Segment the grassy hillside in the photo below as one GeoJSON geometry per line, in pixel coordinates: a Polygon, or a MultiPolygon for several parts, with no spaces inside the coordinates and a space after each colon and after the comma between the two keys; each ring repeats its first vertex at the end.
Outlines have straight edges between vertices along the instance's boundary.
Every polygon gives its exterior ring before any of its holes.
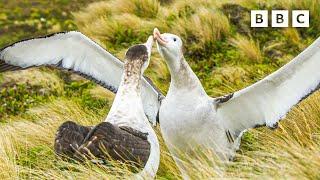
{"type": "MultiPolygon", "coordinates": [[[[121,59],[128,47],[136,43],[144,42],[151,33],[154,27],[158,27],[161,32],[170,32],[181,36],[185,43],[185,51],[186,59],[200,79],[209,95],[218,96],[243,88],[261,79],[288,62],[320,35],[320,0],[295,1],[291,0],[273,1],[262,0],[220,1],[190,0],[186,1],[170,0],[113,0],[96,2],[68,0],[40,1],[22,1],[0,1],[0,45],[4,46],[20,39],[65,30],[78,30],[90,37],[121,59]],[[311,28],[250,28],[250,9],[310,9],[311,28]]],[[[111,166],[95,166],[88,162],[84,165],[69,161],[63,161],[55,156],[53,150],[53,140],[56,129],[63,121],[73,120],[88,126],[102,121],[110,108],[114,96],[102,88],[75,75],[46,68],[37,68],[30,70],[0,74],[0,178],[68,179],[79,177],[83,179],[109,177],[130,176],[128,168],[113,161],[111,166]]],[[[277,130],[261,128],[248,131],[243,137],[242,145],[233,162],[218,162],[209,150],[203,149],[185,163],[194,179],[213,177],[222,178],[319,178],[320,153],[320,94],[316,93],[292,109],[277,130]]],[[[170,78],[166,65],[154,48],[150,66],[146,73],[164,93],[167,91],[170,78]]],[[[162,142],[161,163],[157,179],[181,179],[180,174],[162,142]]]]}

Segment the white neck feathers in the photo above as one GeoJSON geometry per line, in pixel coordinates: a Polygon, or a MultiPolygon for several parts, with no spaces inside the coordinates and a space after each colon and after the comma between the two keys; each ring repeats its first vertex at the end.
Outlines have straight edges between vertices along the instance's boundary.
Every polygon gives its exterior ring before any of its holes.
{"type": "Polygon", "coordinates": [[[168,63],[171,75],[171,81],[169,91],[176,91],[188,89],[193,90],[195,90],[201,94],[206,94],[206,93],[200,81],[196,75],[188,64],[183,56],[179,59],[180,60],[176,59],[174,61],[179,64],[174,65],[169,62],[168,63]]]}

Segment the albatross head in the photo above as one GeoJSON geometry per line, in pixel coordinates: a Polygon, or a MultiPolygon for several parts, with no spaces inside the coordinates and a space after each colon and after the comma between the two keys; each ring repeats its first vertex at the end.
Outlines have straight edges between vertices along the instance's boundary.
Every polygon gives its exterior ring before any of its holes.
{"type": "Polygon", "coordinates": [[[128,70],[129,70],[133,73],[139,70],[142,75],[144,71],[145,71],[149,64],[152,48],[153,42],[153,38],[154,37],[150,36],[147,41],[147,42],[143,44],[135,45],[129,48],[126,53],[125,58],[125,66],[127,66],[128,70]]]}
{"type": "Polygon", "coordinates": [[[157,46],[158,50],[161,55],[167,62],[171,68],[175,68],[172,70],[178,69],[180,64],[180,61],[179,61],[183,56],[183,43],[180,37],[176,35],[168,33],[165,33],[161,34],[159,30],[156,28],[155,27],[153,34],[155,40],[156,38],[157,46]]]}

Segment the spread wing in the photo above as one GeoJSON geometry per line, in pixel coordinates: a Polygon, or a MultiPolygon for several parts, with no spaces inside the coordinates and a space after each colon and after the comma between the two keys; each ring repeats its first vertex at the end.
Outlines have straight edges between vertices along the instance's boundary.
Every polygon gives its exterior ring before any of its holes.
{"type": "Polygon", "coordinates": [[[222,98],[216,99],[218,104],[217,109],[217,116],[224,124],[225,128],[231,131],[234,136],[238,136],[244,130],[258,126],[265,125],[269,127],[276,127],[279,120],[283,118],[292,107],[310,94],[319,88],[320,84],[320,37],[316,41],[290,62],[275,72],[256,83],[235,93],[219,103],[222,98]]]}
{"type": "MultiPolygon", "coordinates": [[[[96,43],[84,35],[79,32],[68,32],[64,33],[58,33],[44,37],[26,40],[15,43],[0,50],[0,73],[6,71],[24,69],[37,66],[55,66],[61,68],[70,70],[83,76],[86,78],[95,82],[115,93],[117,90],[120,83],[123,70],[123,63],[96,43]]],[[[143,77],[142,99],[145,112],[151,122],[155,125],[158,110],[160,105],[160,99],[164,96],[157,89],[144,78],[143,77]]]]}

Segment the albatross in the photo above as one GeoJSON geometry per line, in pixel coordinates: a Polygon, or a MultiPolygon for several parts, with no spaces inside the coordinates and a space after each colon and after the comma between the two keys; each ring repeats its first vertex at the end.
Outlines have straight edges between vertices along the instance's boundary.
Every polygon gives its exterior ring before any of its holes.
{"type": "Polygon", "coordinates": [[[88,127],[82,126],[70,121],[63,123],[56,134],[55,145],[55,151],[59,154],[63,154],[76,159],[80,159],[84,156],[88,159],[97,158],[103,160],[109,157],[115,160],[132,163],[138,167],[144,167],[141,173],[142,175],[154,177],[157,171],[159,165],[160,157],[159,143],[156,135],[144,113],[141,97],[141,81],[142,75],[149,63],[153,41],[153,37],[151,35],[146,44],[133,46],[129,48],[125,55],[124,72],[122,76],[119,88],[112,106],[104,122],[101,123],[94,127],[88,127]]]}
{"type": "Polygon", "coordinates": [[[239,147],[242,134],[248,129],[265,125],[271,128],[276,128],[279,122],[294,105],[298,103],[320,87],[320,37],[318,39],[290,62],[275,72],[254,84],[239,91],[221,97],[213,98],[208,96],[198,78],[192,70],[184,57],[182,49],[183,43],[180,37],[176,35],[167,33],[161,34],[156,27],[154,30],[154,36],[157,42],[158,51],[166,62],[171,75],[171,82],[167,94],[160,107],[159,116],[160,126],[162,135],[170,151],[173,155],[181,171],[185,174],[185,171],[179,161],[181,153],[186,153],[194,147],[198,145],[208,147],[214,150],[218,157],[227,160],[232,158],[239,147]]]}
{"type": "Polygon", "coordinates": [[[143,72],[147,67],[149,63],[153,41],[153,37],[149,37],[148,41],[142,45],[136,45],[128,49],[125,56],[125,64],[104,49],[81,33],[73,31],[73,32],[58,33],[44,37],[30,39],[17,42],[0,50],[0,72],[20,70],[40,66],[52,66],[72,71],[88,79],[93,81],[111,91],[117,93],[113,104],[105,121],[94,127],[90,127],[82,126],[70,121],[63,123],[56,134],[55,149],[58,154],[64,154],[70,157],[89,158],[93,155],[98,158],[105,158],[105,153],[108,153],[113,159],[123,161],[130,161],[143,167],[142,171],[138,175],[154,177],[158,169],[160,156],[158,139],[148,120],[155,125],[158,110],[160,105],[160,101],[163,96],[153,85],[151,81],[146,77],[142,77],[143,72]],[[104,145],[104,149],[100,149],[100,145],[104,145]]]}

